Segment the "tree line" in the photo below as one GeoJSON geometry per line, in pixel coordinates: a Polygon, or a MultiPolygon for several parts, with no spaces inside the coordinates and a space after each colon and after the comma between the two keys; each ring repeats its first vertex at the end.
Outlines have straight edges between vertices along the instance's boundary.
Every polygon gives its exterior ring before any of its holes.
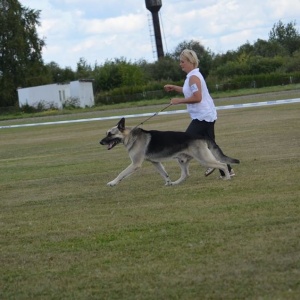
{"type": "Polygon", "coordinates": [[[144,95],[145,91],[161,90],[165,82],[181,83],[185,77],[179,66],[179,55],[184,48],[194,49],[200,59],[200,68],[211,90],[242,88],[254,86],[285,84],[291,82],[300,82],[300,35],[296,27],[296,21],[292,21],[285,24],[280,20],[274,24],[269,33],[268,40],[259,39],[252,44],[247,42],[236,49],[217,55],[197,41],[182,41],[174,50],[155,62],[149,63],[143,59],[133,62],[128,60],[124,57],[107,60],[102,64],[91,64],[83,57],[78,60],[76,71],[69,67],[62,68],[55,62],[43,63],[42,50],[46,44],[44,40],[37,35],[37,28],[40,24],[40,11],[25,7],[17,0],[0,0],[0,107],[17,106],[17,87],[28,87],[46,84],[67,82],[80,79],[94,79],[93,84],[96,103],[117,102],[111,97],[123,96],[123,99],[135,99],[129,95],[144,95]]]}

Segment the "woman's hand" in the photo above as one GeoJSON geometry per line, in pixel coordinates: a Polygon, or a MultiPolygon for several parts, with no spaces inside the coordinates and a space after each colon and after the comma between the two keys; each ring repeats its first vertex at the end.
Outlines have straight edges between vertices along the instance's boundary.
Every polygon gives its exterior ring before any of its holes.
{"type": "Polygon", "coordinates": [[[164,87],[165,91],[170,92],[170,91],[174,91],[175,89],[174,90],[174,85],[165,85],[164,87]]]}
{"type": "Polygon", "coordinates": [[[171,98],[170,100],[170,104],[174,105],[181,104],[184,102],[184,99],[180,98],[171,98]]]}

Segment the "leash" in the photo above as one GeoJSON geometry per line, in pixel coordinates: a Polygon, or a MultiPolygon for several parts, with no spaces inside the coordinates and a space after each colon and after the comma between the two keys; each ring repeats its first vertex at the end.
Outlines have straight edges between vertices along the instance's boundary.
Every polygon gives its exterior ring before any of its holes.
{"type": "Polygon", "coordinates": [[[134,127],[133,129],[134,129],[142,125],[149,120],[157,115],[161,112],[165,110],[171,106],[173,104],[168,104],[168,105],[159,111],[155,113],[151,116],[149,117],[145,120],[139,124],[134,127]]]}

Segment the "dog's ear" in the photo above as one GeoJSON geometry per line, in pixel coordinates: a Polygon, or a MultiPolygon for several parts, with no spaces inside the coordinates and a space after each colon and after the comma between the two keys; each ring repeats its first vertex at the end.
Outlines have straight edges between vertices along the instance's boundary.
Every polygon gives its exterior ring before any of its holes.
{"type": "Polygon", "coordinates": [[[125,118],[123,118],[118,122],[117,126],[120,131],[124,131],[125,129],[125,118]]]}

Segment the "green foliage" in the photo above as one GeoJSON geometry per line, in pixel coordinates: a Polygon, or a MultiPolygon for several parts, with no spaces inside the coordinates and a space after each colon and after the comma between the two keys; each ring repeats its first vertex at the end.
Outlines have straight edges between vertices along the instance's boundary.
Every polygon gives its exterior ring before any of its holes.
{"type": "Polygon", "coordinates": [[[66,109],[74,109],[80,107],[80,99],[72,97],[68,99],[63,103],[63,108],[66,109]]]}
{"type": "Polygon", "coordinates": [[[274,40],[267,41],[259,39],[254,43],[252,51],[250,52],[253,56],[272,57],[280,56],[283,57],[288,55],[288,52],[278,41],[274,40]]]}
{"type": "Polygon", "coordinates": [[[96,92],[104,91],[108,91],[115,88],[126,87],[132,88],[133,87],[144,84],[144,74],[138,64],[129,62],[124,58],[119,59],[115,59],[114,61],[107,61],[101,66],[96,66],[93,74],[94,76],[94,88],[96,92]]]}
{"type": "Polygon", "coordinates": [[[281,20],[274,24],[272,29],[269,34],[269,41],[275,41],[282,45],[288,52],[291,56],[294,52],[299,50],[300,46],[300,33],[297,31],[296,26],[296,21],[287,23],[286,26],[281,20]]]}
{"type": "Polygon", "coordinates": [[[36,26],[40,25],[39,20],[40,12],[23,6],[16,0],[1,0],[0,3],[0,64],[0,106],[13,106],[17,99],[17,94],[16,89],[21,86],[28,86],[40,83],[42,84],[48,80],[44,73],[44,69],[42,59],[42,49],[46,43],[37,36],[36,26]]]}
{"type": "Polygon", "coordinates": [[[218,68],[220,66],[227,63],[228,62],[236,60],[238,55],[237,54],[236,52],[232,50],[233,51],[228,51],[224,54],[216,54],[212,62],[212,70],[214,70],[218,68]]]}
{"type": "MultiPolygon", "coordinates": [[[[147,83],[147,85],[127,86],[122,87],[113,89],[109,91],[105,92],[98,93],[95,97],[95,101],[96,105],[105,104],[112,104],[130,102],[135,101],[156,99],[160,99],[169,96],[175,95],[175,93],[171,94],[164,91],[163,86],[168,82],[161,81],[159,82],[156,81],[147,83]]],[[[182,85],[184,82],[174,82],[174,84],[182,85]]]]}
{"type": "Polygon", "coordinates": [[[295,83],[300,83],[300,72],[286,73],[281,73],[275,72],[267,74],[261,73],[263,74],[243,75],[235,76],[225,79],[220,82],[217,81],[215,77],[208,77],[207,84],[211,92],[218,91],[224,91],[241,89],[256,88],[266,87],[270,86],[285,85],[295,83]]]}
{"type": "Polygon", "coordinates": [[[43,101],[39,101],[36,106],[31,106],[27,104],[27,103],[20,108],[20,109],[22,112],[27,114],[41,112],[47,110],[49,110],[58,109],[54,107],[56,106],[50,105],[45,105],[47,104],[43,101]]]}
{"type": "Polygon", "coordinates": [[[125,60],[120,60],[118,64],[119,68],[119,71],[121,79],[121,87],[132,87],[144,84],[144,76],[142,72],[142,71],[138,65],[129,63],[124,59],[125,60]]]}
{"type": "Polygon", "coordinates": [[[280,68],[283,65],[284,61],[282,57],[276,57],[272,58],[266,57],[256,56],[254,56],[249,59],[248,63],[249,67],[249,74],[268,74],[274,72],[280,68]]]}
{"type": "Polygon", "coordinates": [[[246,63],[242,63],[231,61],[230,61],[223,65],[222,65],[216,69],[213,73],[213,75],[217,75],[221,80],[228,77],[232,77],[236,75],[243,75],[249,73],[248,66],[246,63]]]}
{"type": "Polygon", "coordinates": [[[21,107],[21,111],[27,114],[30,113],[38,112],[37,108],[34,107],[27,104],[26,104],[21,107]]]}
{"type": "Polygon", "coordinates": [[[173,81],[178,81],[182,79],[183,77],[183,73],[179,67],[179,62],[173,58],[169,55],[166,55],[166,56],[153,63],[149,64],[145,64],[141,66],[146,78],[147,78],[151,81],[160,81],[164,80],[173,81]]]}
{"type": "Polygon", "coordinates": [[[205,49],[203,45],[197,41],[193,40],[189,41],[184,41],[177,46],[174,51],[172,55],[173,59],[174,59],[179,62],[179,58],[181,53],[184,49],[190,49],[196,52],[197,55],[200,62],[200,66],[201,72],[205,78],[206,77],[207,77],[211,68],[213,59],[213,55],[209,49],[205,49]]]}
{"type": "Polygon", "coordinates": [[[46,71],[51,79],[52,80],[48,83],[60,83],[72,81],[76,80],[75,73],[70,67],[62,68],[56,63],[55,62],[51,62],[47,64],[46,63],[45,69],[46,67],[46,71]]]}
{"type": "Polygon", "coordinates": [[[275,57],[273,58],[257,56],[252,56],[248,57],[243,58],[245,59],[240,59],[236,61],[230,61],[219,67],[212,73],[222,79],[236,76],[245,75],[268,74],[274,72],[283,66],[284,62],[283,57],[275,57]]]}
{"type": "Polygon", "coordinates": [[[86,79],[91,78],[92,74],[92,68],[90,64],[83,58],[80,58],[79,62],[77,64],[77,69],[76,74],[78,79],[86,79]]]}
{"type": "Polygon", "coordinates": [[[290,57],[286,58],[285,67],[285,71],[288,72],[295,72],[300,71],[300,50],[294,52],[292,57],[290,57]]]}

